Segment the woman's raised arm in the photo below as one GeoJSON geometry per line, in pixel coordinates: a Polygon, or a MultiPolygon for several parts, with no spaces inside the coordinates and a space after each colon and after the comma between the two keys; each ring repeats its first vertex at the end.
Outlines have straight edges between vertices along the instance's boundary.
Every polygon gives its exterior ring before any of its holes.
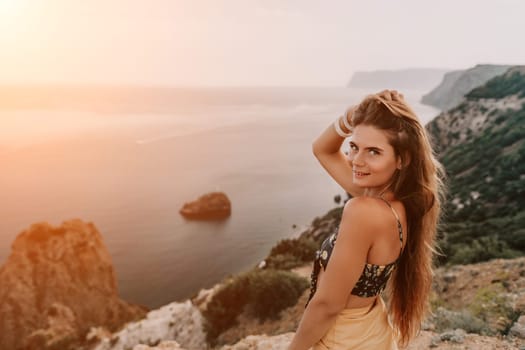
{"type": "MultiPolygon", "coordinates": [[[[353,182],[352,164],[347,158],[341,149],[342,144],[345,138],[339,135],[335,130],[333,123],[326,128],[320,136],[315,139],[312,145],[312,149],[313,153],[323,167],[336,182],[347,192],[354,197],[362,195],[363,191],[360,187],[356,186],[353,182]]],[[[348,109],[343,117],[348,119],[356,108],[355,106],[348,109]]],[[[340,117],[338,120],[342,129],[346,128],[340,117]]]]}

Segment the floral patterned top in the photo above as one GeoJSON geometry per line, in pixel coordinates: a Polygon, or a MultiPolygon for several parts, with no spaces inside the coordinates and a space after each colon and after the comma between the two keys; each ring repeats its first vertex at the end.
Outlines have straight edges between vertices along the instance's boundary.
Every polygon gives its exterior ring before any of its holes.
{"type": "MultiPolygon", "coordinates": [[[[395,261],[386,265],[378,265],[366,263],[362,273],[351,292],[352,295],[363,297],[370,297],[378,295],[384,290],[391,274],[395,268],[399,259],[399,255],[395,261]]],[[[317,280],[321,267],[326,270],[330,256],[337,240],[337,233],[333,233],[322,242],[321,247],[317,252],[311,276],[311,282],[310,295],[306,306],[312,298],[316,291],[317,285],[317,280]]],[[[403,241],[403,232],[401,223],[398,215],[390,203],[383,198],[379,197],[387,203],[396,217],[399,237],[401,245],[400,250],[400,256],[402,251],[403,241]]]]}

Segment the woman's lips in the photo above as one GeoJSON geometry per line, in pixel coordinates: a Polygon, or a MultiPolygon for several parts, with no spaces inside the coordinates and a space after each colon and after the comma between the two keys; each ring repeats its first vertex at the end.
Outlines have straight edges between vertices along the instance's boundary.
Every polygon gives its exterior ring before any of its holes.
{"type": "Polygon", "coordinates": [[[354,175],[357,177],[363,177],[368,175],[371,173],[367,173],[358,171],[354,171],[354,175]]]}

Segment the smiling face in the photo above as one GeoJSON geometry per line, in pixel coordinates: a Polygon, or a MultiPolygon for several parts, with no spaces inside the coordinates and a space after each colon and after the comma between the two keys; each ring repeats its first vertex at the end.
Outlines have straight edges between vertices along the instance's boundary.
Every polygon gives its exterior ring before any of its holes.
{"type": "Polygon", "coordinates": [[[360,124],[355,127],[349,143],[350,147],[348,155],[348,159],[353,169],[353,183],[365,189],[365,194],[370,195],[378,195],[388,186],[396,170],[401,167],[401,162],[400,158],[396,156],[394,149],[389,143],[386,132],[379,129],[373,126],[360,124]]]}

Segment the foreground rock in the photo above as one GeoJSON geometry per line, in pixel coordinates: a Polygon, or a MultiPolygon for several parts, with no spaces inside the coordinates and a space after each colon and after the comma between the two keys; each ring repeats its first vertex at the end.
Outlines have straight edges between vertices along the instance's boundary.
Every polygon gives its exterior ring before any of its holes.
{"type": "MultiPolygon", "coordinates": [[[[491,324],[497,314],[486,313],[482,328],[493,332],[493,336],[472,333],[469,329],[476,326],[472,322],[474,314],[468,319],[462,307],[475,307],[471,310],[476,310],[477,302],[482,301],[484,314],[491,310],[491,306],[483,300],[477,300],[481,288],[502,283],[515,292],[510,296],[508,291],[502,291],[502,295],[508,296],[513,312],[523,314],[525,310],[525,301],[522,297],[525,285],[525,257],[511,260],[499,259],[484,263],[437,269],[434,288],[439,297],[439,304],[457,311],[435,311],[435,317],[430,318],[425,328],[409,345],[408,350],[433,349],[441,350],[464,349],[493,349],[497,350],[520,349],[525,345],[525,340],[521,338],[521,329],[525,316],[513,324],[509,336],[501,335],[496,328],[491,329],[491,324]]],[[[125,330],[106,338],[104,345],[96,350],[122,349],[145,350],[161,349],[166,350],[182,350],[205,349],[204,336],[200,331],[200,313],[196,311],[188,311],[197,308],[188,301],[180,307],[165,310],[159,313],[160,317],[151,317],[155,312],[149,313],[147,320],[128,325],[125,330]],[[181,326],[183,330],[193,329],[197,335],[189,335],[185,337],[169,329],[170,322],[172,327],[181,326]],[[186,339],[201,339],[199,343],[188,344],[186,339]],[[163,320],[158,323],[155,318],[163,320]]],[[[282,311],[277,320],[267,320],[263,322],[249,318],[247,314],[240,315],[237,325],[222,334],[215,350],[239,350],[286,349],[300,320],[308,294],[307,290],[296,305],[282,311]]],[[[200,292],[192,302],[202,309],[206,309],[206,303],[219,286],[200,292]]],[[[305,277],[309,275],[311,265],[307,265],[292,270],[305,277]]],[[[496,293],[494,300],[501,300],[496,293]]]]}
{"type": "Polygon", "coordinates": [[[282,334],[274,336],[260,335],[255,335],[249,336],[243,339],[237,343],[233,345],[227,345],[222,347],[221,350],[268,350],[279,349],[286,350],[288,346],[292,340],[294,333],[289,332],[289,333],[282,334]]]}
{"type": "Polygon", "coordinates": [[[180,214],[189,219],[198,220],[215,220],[227,218],[231,215],[231,202],[225,194],[221,192],[214,192],[203,195],[195,201],[183,204],[185,205],[179,210],[180,214]]]}
{"type": "Polygon", "coordinates": [[[133,350],[150,350],[154,349],[165,350],[185,350],[184,348],[180,347],[180,346],[177,342],[173,341],[163,341],[162,343],[157,346],[149,347],[151,346],[145,345],[138,345],[134,347],[133,346],[133,350]]]}
{"type": "MultiPolygon", "coordinates": [[[[108,350],[147,349],[151,346],[164,342],[164,344],[157,349],[176,349],[183,348],[189,350],[199,350],[206,349],[205,334],[203,328],[203,319],[199,310],[189,301],[182,303],[172,303],[152,311],[148,313],[146,318],[137,322],[131,323],[117,333],[104,337],[98,337],[101,341],[93,350],[108,350]]],[[[90,336],[91,340],[98,335],[95,334],[90,336]]]]}
{"type": "MultiPolygon", "coordinates": [[[[524,345],[515,339],[507,339],[476,335],[477,334],[465,334],[461,331],[456,331],[440,334],[424,331],[408,346],[407,350],[412,350],[433,349],[440,350],[479,349],[504,350],[519,349],[524,345]]],[[[286,350],[293,337],[294,333],[289,332],[282,334],[273,336],[261,335],[252,335],[245,338],[233,345],[225,345],[217,350],[286,350]]],[[[136,346],[132,350],[185,350],[175,342],[168,341],[160,343],[158,346],[149,347],[143,346],[136,346]]]]}
{"type": "Polygon", "coordinates": [[[46,223],[35,224],[18,236],[12,245],[12,250],[6,262],[0,270],[0,349],[67,349],[85,336],[89,329],[94,326],[102,326],[113,332],[126,322],[143,317],[146,312],[143,308],[129,304],[119,298],[115,275],[110,256],[102,241],[102,237],[93,224],[77,220],[65,221],[60,227],[54,227],[46,223]]]}
{"type": "Polygon", "coordinates": [[[478,264],[458,265],[438,269],[434,280],[433,293],[433,304],[442,306],[435,310],[434,317],[429,318],[430,323],[434,325],[436,329],[457,328],[462,328],[469,332],[495,335],[508,332],[520,315],[525,315],[525,257],[513,259],[496,259],[478,264]],[[442,312],[443,307],[454,312],[442,312]]]}
{"type": "MultiPolygon", "coordinates": [[[[518,349],[525,344],[525,331],[525,287],[525,257],[509,260],[499,259],[477,264],[443,267],[436,270],[432,301],[436,305],[441,305],[427,321],[424,330],[409,346],[409,350],[430,349],[518,349]],[[513,323],[514,318],[508,315],[524,315],[513,323]],[[510,336],[504,336],[505,329],[510,329],[510,336]]],[[[238,318],[238,324],[219,336],[219,342],[225,349],[228,344],[246,344],[247,339],[254,340],[250,335],[256,334],[277,335],[296,331],[308,296],[307,290],[296,305],[282,311],[277,319],[260,322],[243,314],[238,318]]],[[[311,271],[311,263],[291,270],[307,279],[311,271]]],[[[245,349],[258,349],[246,345],[245,349]]]]}

